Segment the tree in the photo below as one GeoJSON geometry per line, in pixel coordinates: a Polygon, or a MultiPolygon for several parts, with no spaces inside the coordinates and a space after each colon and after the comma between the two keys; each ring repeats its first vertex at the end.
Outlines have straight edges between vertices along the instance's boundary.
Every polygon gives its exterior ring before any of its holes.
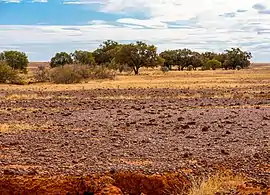
{"type": "Polygon", "coordinates": [[[168,68],[168,70],[172,70],[172,65],[173,67],[176,63],[177,65],[177,51],[175,50],[167,50],[162,52],[161,52],[159,56],[163,58],[164,60],[164,67],[168,68]]]}
{"type": "Polygon", "coordinates": [[[50,64],[50,65],[52,68],[60,66],[63,66],[67,64],[72,64],[73,62],[72,58],[68,53],[64,52],[59,52],[61,53],[56,53],[56,55],[51,59],[50,64]]]}
{"type": "Polygon", "coordinates": [[[70,55],[74,58],[73,59],[74,63],[79,64],[87,65],[91,65],[95,64],[95,61],[93,56],[91,52],[86,51],[76,50],[75,52],[70,55]]]}
{"type": "Polygon", "coordinates": [[[177,54],[176,55],[177,60],[178,70],[183,70],[184,68],[189,66],[190,65],[191,65],[192,58],[191,58],[193,55],[192,51],[189,49],[185,49],[187,48],[183,49],[176,50],[177,54]]]}
{"type": "Polygon", "coordinates": [[[23,52],[15,51],[5,51],[1,53],[0,54],[0,61],[3,61],[9,66],[13,69],[16,70],[21,70],[26,71],[28,64],[29,63],[27,55],[23,52]]]}
{"type": "Polygon", "coordinates": [[[139,69],[142,67],[154,67],[164,62],[162,58],[158,56],[157,52],[157,48],[153,45],[148,45],[145,43],[139,41],[135,43],[137,44],[131,44],[123,45],[119,51],[117,53],[115,59],[116,63],[125,64],[133,69],[135,75],[139,75],[139,69]]]}
{"type": "Polygon", "coordinates": [[[211,70],[209,69],[216,70],[217,68],[221,68],[222,66],[221,62],[217,61],[219,60],[211,59],[213,60],[209,60],[206,64],[205,70],[211,70]]]}
{"type": "Polygon", "coordinates": [[[237,66],[240,66],[241,68],[245,68],[249,66],[250,64],[250,60],[252,57],[251,53],[249,52],[243,51],[239,48],[232,48],[229,50],[225,50],[226,57],[226,61],[224,63],[224,68],[227,69],[236,69],[237,66]]]}
{"type": "Polygon", "coordinates": [[[117,48],[116,50],[116,48],[120,45],[116,42],[111,40],[106,40],[108,41],[102,42],[104,43],[100,45],[100,47],[93,52],[93,55],[95,59],[95,62],[100,65],[100,64],[104,64],[109,63],[112,61],[115,56],[117,48]]]}

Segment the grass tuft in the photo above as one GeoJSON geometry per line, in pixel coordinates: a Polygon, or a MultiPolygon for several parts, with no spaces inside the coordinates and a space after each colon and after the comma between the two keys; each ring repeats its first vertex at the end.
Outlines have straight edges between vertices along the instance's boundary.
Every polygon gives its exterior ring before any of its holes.
{"type": "Polygon", "coordinates": [[[245,181],[246,181],[244,177],[240,176],[236,176],[230,173],[220,173],[211,177],[203,179],[199,182],[193,182],[193,186],[190,191],[188,195],[213,195],[221,193],[227,193],[236,191],[238,186],[243,185],[244,185],[245,181]]]}

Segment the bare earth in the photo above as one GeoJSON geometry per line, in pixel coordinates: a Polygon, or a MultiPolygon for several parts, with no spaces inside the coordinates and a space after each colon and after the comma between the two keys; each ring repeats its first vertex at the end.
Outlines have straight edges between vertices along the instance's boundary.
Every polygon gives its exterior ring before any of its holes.
{"type": "Polygon", "coordinates": [[[183,172],[189,175],[207,175],[221,169],[230,169],[238,173],[243,173],[270,185],[270,84],[264,80],[265,85],[245,86],[238,88],[218,88],[214,89],[202,88],[145,88],[101,89],[59,90],[9,90],[3,88],[0,92],[0,122],[1,126],[0,137],[0,176],[11,175],[84,175],[98,173],[124,171],[138,171],[148,174],[153,174],[167,172],[183,172]]]}

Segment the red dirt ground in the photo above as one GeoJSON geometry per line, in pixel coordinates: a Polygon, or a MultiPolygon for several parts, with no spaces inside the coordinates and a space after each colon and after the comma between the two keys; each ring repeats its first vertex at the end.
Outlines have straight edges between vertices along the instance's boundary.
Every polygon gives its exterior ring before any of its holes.
{"type": "MultiPolygon", "coordinates": [[[[104,89],[54,92],[22,91],[0,91],[0,122],[4,124],[18,124],[15,129],[0,133],[0,173],[2,184],[0,188],[0,193],[11,194],[20,188],[18,178],[37,177],[49,177],[62,175],[86,178],[95,175],[100,179],[102,174],[109,173],[109,178],[113,180],[111,184],[118,187],[108,186],[117,190],[131,190],[130,194],[158,194],[157,185],[160,178],[161,194],[174,194],[173,184],[165,183],[178,181],[179,190],[187,189],[190,185],[189,176],[199,176],[208,175],[222,169],[230,169],[237,173],[242,173],[268,186],[270,182],[270,130],[270,95],[263,91],[269,91],[270,86],[261,88],[261,93],[253,93],[251,98],[247,97],[253,92],[247,88],[248,95],[235,89],[227,91],[219,91],[218,94],[230,93],[232,97],[226,98],[218,97],[213,99],[213,93],[218,93],[205,89],[191,90],[169,89],[104,89]],[[6,98],[15,93],[26,95],[37,94],[37,98],[22,99],[18,98],[13,100],[6,98]],[[132,184],[131,174],[126,174],[119,176],[124,171],[140,174],[139,184],[132,184]],[[157,177],[153,185],[142,181],[142,177],[151,183],[153,177],[157,177]],[[132,191],[134,185],[140,185],[138,193],[132,191]],[[172,173],[169,179],[162,175],[166,172],[172,173]],[[179,177],[172,174],[177,172],[182,173],[179,177]],[[3,182],[6,186],[9,181],[9,189],[3,187],[3,182]],[[12,191],[1,191],[1,188],[12,191]],[[184,96],[189,98],[179,98],[184,96]]],[[[61,179],[67,187],[63,192],[76,192],[75,186],[64,182],[78,182],[79,179],[61,179]]],[[[54,189],[58,189],[49,185],[45,190],[54,189]]],[[[102,193],[97,188],[90,192],[102,193]]],[[[33,186],[35,180],[26,180],[33,186]]],[[[28,192],[34,192],[35,188],[28,189],[28,192]]],[[[93,181],[88,178],[84,182],[93,181]]]]}

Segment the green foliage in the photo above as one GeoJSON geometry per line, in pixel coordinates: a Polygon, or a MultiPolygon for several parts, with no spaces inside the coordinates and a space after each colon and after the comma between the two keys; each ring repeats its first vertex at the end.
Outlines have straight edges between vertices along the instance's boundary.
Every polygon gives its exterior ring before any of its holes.
{"type": "Polygon", "coordinates": [[[165,60],[164,62],[164,66],[168,67],[171,70],[174,65],[178,66],[178,70],[182,70],[190,65],[191,65],[195,68],[202,66],[202,62],[200,54],[197,52],[192,51],[188,49],[179,49],[177,50],[168,50],[161,53],[160,54],[161,57],[165,60]]]}
{"type": "Polygon", "coordinates": [[[229,50],[225,50],[226,57],[226,61],[224,63],[224,68],[227,69],[236,69],[237,66],[240,66],[241,68],[245,68],[249,67],[250,63],[250,58],[251,60],[252,56],[250,52],[243,51],[239,48],[233,48],[229,50]]]}
{"type": "Polygon", "coordinates": [[[217,61],[219,60],[211,59],[213,60],[209,60],[206,64],[205,67],[206,65],[206,70],[211,70],[209,69],[216,70],[217,68],[221,68],[222,66],[221,62],[217,61]]]}
{"type": "Polygon", "coordinates": [[[0,83],[18,83],[19,81],[19,79],[18,72],[10,67],[10,66],[3,62],[0,62],[0,83]]]}
{"type": "Polygon", "coordinates": [[[106,40],[108,41],[102,42],[104,43],[100,45],[100,47],[93,52],[93,56],[95,60],[95,61],[98,65],[103,64],[110,63],[114,58],[118,50],[120,45],[116,42],[111,40],[106,40]]]}
{"type": "Polygon", "coordinates": [[[70,55],[74,58],[73,59],[74,63],[78,64],[89,65],[94,65],[95,63],[94,57],[93,56],[91,52],[86,51],[76,50],[75,52],[70,55]]]}
{"type": "Polygon", "coordinates": [[[162,59],[163,58],[158,58],[157,49],[154,45],[147,45],[146,43],[140,42],[136,42],[136,44],[131,44],[123,45],[119,50],[116,55],[115,59],[116,63],[122,64],[126,64],[128,66],[133,69],[134,72],[137,76],[139,73],[139,69],[142,67],[155,67],[161,63],[162,59]]]}
{"type": "Polygon", "coordinates": [[[50,64],[50,65],[52,68],[60,66],[63,66],[67,64],[72,64],[73,62],[72,58],[68,53],[64,52],[59,52],[61,53],[56,53],[56,55],[51,59],[50,64]]]}
{"type": "Polygon", "coordinates": [[[28,59],[27,55],[23,52],[15,51],[5,51],[1,53],[0,54],[0,61],[3,61],[13,69],[16,70],[21,70],[25,72],[27,68],[29,62],[28,59]]]}
{"type": "Polygon", "coordinates": [[[178,64],[177,61],[177,54],[176,50],[169,50],[161,52],[159,56],[163,58],[164,60],[164,64],[163,62],[165,68],[163,69],[166,70],[172,70],[172,66],[176,64],[178,64]]]}
{"type": "Polygon", "coordinates": [[[121,73],[124,72],[131,72],[133,71],[130,67],[125,64],[116,63],[115,59],[113,59],[110,63],[102,64],[101,66],[105,67],[111,70],[118,71],[121,73]]]}

